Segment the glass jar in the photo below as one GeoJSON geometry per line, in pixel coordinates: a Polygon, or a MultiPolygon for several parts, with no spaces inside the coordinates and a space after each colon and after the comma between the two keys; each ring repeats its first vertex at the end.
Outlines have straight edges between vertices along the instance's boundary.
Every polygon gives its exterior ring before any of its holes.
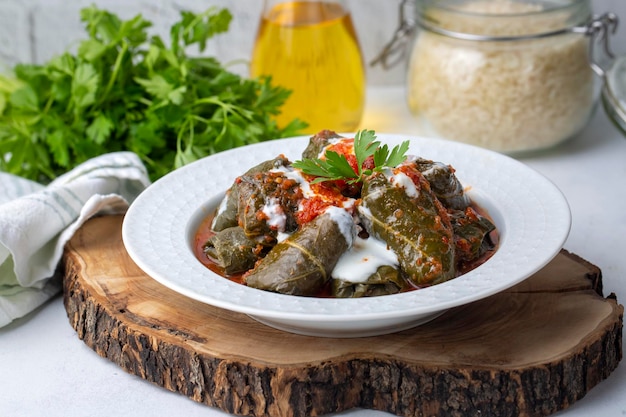
{"type": "Polygon", "coordinates": [[[607,26],[617,24],[615,16],[592,17],[590,0],[415,0],[415,27],[407,72],[407,99],[410,110],[418,119],[424,134],[472,144],[506,153],[526,152],[552,147],[575,135],[586,125],[596,105],[601,78],[594,76],[592,39],[604,27],[602,34],[608,40],[607,26]]]}
{"type": "Polygon", "coordinates": [[[315,133],[324,129],[346,132],[355,130],[360,122],[365,104],[365,71],[361,51],[346,0],[264,0],[263,10],[251,61],[251,77],[271,76],[273,83],[288,88],[291,94],[281,109],[281,113],[276,118],[278,125],[282,127],[295,118],[305,121],[309,125],[305,133],[315,133]]]}
{"type": "Polygon", "coordinates": [[[602,97],[602,100],[606,113],[620,131],[626,136],[626,56],[621,56],[611,65],[605,73],[605,80],[602,97]]]}

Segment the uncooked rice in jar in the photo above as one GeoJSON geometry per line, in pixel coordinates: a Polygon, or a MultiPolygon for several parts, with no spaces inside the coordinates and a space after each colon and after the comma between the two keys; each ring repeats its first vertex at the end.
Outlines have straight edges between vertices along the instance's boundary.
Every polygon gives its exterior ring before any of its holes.
{"type": "MultiPolygon", "coordinates": [[[[593,107],[593,74],[587,59],[587,41],[584,36],[571,33],[539,39],[504,42],[480,42],[455,39],[423,30],[415,43],[409,70],[408,85],[408,99],[411,110],[422,118],[437,135],[452,139],[506,152],[545,148],[559,143],[575,134],[586,124],[593,107]]],[[[489,13],[491,7],[497,7],[496,13],[517,13],[535,10],[535,5],[521,4],[506,0],[494,2],[477,1],[466,6],[474,12],[489,13]]],[[[472,21],[459,19],[454,21],[439,20],[443,27],[460,32],[475,30],[467,26],[472,21]]],[[[480,27],[481,32],[496,36],[501,28],[508,35],[517,29],[508,22],[506,27],[480,27]]],[[[537,20],[542,29],[551,29],[551,21],[537,20]]],[[[518,28],[520,33],[528,33],[534,30],[526,26],[518,28]]],[[[556,26],[562,22],[554,20],[556,26]]]]}

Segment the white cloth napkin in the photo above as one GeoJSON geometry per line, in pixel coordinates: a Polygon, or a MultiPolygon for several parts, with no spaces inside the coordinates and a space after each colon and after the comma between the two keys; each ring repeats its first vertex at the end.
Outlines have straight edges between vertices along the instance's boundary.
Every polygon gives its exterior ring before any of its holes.
{"type": "Polygon", "coordinates": [[[145,167],[135,153],[118,152],[103,155],[92,159],[56,179],[46,186],[12,175],[0,172],[0,327],[31,312],[61,290],[61,283],[53,278],[55,270],[62,256],[64,245],[85,221],[98,213],[123,213],[138,194],[146,188],[150,183],[145,167]]]}

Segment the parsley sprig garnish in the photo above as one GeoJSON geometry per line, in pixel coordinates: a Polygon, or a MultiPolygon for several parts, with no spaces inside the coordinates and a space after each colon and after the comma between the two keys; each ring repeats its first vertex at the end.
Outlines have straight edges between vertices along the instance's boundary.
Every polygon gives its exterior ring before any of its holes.
{"type": "Polygon", "coordinates": [[[370,175],[374,171],[379,171],[386,167],[392,168],[397,166],[406,160],[406,153],[409,147],[409,141],[405,141],[390,150],[386,144],[382,145],[376,138],[375,132],[371,130],[361,130],[354,136],[354,152],[357,164],[356,171],[351,165],[345,155],[331,150],[326,151],[324,155],[325,159],[315,158],[299,160],[293,163],[294,168],[300,169],[303,173],[317,177],[311,182],[315,184],[326,181],[341,180],[351,184],[361,181],[363,177],[370,175]],[[374,169],[367,169],[363,167],[364,163],[369,157],[373,157],[374,169]]]}

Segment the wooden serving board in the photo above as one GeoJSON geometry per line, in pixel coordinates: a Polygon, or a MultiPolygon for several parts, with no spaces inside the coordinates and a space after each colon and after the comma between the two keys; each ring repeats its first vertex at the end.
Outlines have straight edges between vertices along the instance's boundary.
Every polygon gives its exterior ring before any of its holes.
{"type": "Polygon", "coordinates": [[[402,416],[544,416],[568,407],[614,371],[622,357],[623,308],[613,296],[603,297],[600,269],[563,250],[547,267],[516,287],[472,304],[452,309],[433,321],[410,330],[384,336],[350,339],[317,338],[286,333],[263,325],[245,315],[215,308],[179,295],[146,276],[128,257],[121,239],[122,216],[96,217],[84,225],[65,248],[64,302],[71,325],[87,345],[128,372],[189,398],[234,414],[256,416],[315,416],[358,407],[385,411],[402,416]]]}

